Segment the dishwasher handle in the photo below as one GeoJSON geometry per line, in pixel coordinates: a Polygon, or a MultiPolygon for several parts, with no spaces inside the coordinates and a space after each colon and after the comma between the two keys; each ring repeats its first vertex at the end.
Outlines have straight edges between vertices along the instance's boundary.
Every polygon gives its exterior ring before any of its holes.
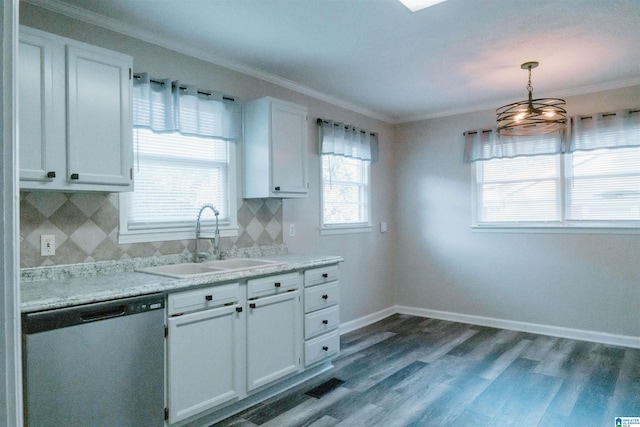
{"type": "Polygon", "coordinates": [[[85,323],[119,317],[125,315],[126,311],[125,305],[118,305],[120,306],[111,307],[99,310],[95,310],[86,312],[82,312],[80,315],[81,320],[85,323]]]}

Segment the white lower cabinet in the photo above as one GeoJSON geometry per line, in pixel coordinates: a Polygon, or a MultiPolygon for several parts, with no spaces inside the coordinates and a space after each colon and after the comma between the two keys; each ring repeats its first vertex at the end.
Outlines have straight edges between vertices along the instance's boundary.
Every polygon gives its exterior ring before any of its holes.
{"type": "Polygon", "coordinates": [[[305,287],[304,292],[305,358],[305,368],[328,359],[338,354],[340,346],[339,327],[339,297],[338,266],[328,266],[304,271],[304,281],[305,287]]]}
{"type": "Polygon", "coordinates": [[[166,383],[166,419],[167,425],[191,425],[195,420],[214,416],[219,410],[248,397],[271,392],[270,386],[304,372],[306,368],[319,365],[340,352],[337,266],[328,266],[303,272],[299,271],[255,278],[242,282],[217,285],[169,294],[167,298],[166,383]]]}
{"type": "Polygon", "coordinates": [[[167,344],[168,422],[172,424],[181,421],[215,407],[238,399],[243,393],[242,375],[244,367],[245,341],[245,313],[238,294],[239,283],[222,285],[202,290],[190,291],[169,295],[169,310],[167,344]],[[201,299],[199,311],[180,313],[181,307],[194,307],[194,299],[201,299]],[[228,294],[236,292],[235,301],[228,302],[228,294]],[[215,305],[220,303],[229,304],[220,306],[215,305]]]}
{"type": "MultiPolygon", "coordinates": [[[[252,391],[298,371],[301,369],[301,356],[302,334],[301,321],[302,317],[300,295],[299,290],[290,286],[283,290],[274,284],[291,283],[291,274],[286,275],[272,276],[267,279],[274,283],[272,295],[258,298],[248,301],[247,320],[247,390],[252,391]]],[[[265,279],[248,280],[248,294],[253,295],[256,287],[263,288],[265,279]]],[[[299,273],[294,273],[299,286],[300,282],[299,273]]]]}

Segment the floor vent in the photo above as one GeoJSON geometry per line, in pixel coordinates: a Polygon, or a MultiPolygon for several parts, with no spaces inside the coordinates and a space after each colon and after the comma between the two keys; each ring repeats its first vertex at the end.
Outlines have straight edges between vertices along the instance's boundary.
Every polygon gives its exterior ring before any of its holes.
{"type": "Polygon", "coordinates": [[[305,393],[307,395],[316,398],[320,398],[326,394],[332,391],[344,383],[344,381],[336,378],[332,378],[327,381],[312,389],[305,393]]]}

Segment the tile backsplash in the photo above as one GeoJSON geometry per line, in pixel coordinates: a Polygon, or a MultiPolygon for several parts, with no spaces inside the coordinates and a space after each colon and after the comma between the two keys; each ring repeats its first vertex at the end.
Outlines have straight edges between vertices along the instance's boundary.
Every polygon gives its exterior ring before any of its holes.
{"type": "MultiPolygon", "coordinates": [[[[99,193],[74,193],[24,191],[20,193],[20,268],[81,263],[110,260],[120,260],[139,257],[192,253],[195,247],[194,239],[150,243],[118,244],[118,195],[99,193]],[[44,234],[55,234],[56,245],[55,256],[40,257],[40,237],[44,234]]],[[[238,208],[238,220],[239,232],[237,237],[222,237],[220,246],[223,253],[240,249],[283,244],[282,213],[282,199],[246,199],[238,208]]]]}

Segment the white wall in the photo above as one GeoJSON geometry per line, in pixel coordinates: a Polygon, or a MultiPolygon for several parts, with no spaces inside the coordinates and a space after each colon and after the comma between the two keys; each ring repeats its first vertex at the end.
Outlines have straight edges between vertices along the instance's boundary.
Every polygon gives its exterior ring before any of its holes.
{"type": "MultiPolygon", "coordinates": [[[[380,134],[380,161],[372,166],[373,184],[373,216],[375,222],[392,220],[393,176],[393,127],[388,124],[261,80],[172,51],[53,13],[23,2],[21,6],[21,24],[128,54],[134,56],[134,70],[138,72],[145,71],[156,77],[170,77],[206,89],[218,90],[246,101],[265,96],[271,96],[307,106],[309,110],[309,164],[311,189],[308,198],[297,200],[283,200],[284,239],[291,252],[313,254],[342,255],[346,261],[340,266],[341,297],[341,321],[345,322],[393,306],[394,302],[393,288],[389,286],[391,276],[391,255],[393,247],[390,243],[395,240],[393,226],[387,234],[379,234],[377,226],[372,233],[331,236],[320,236],[319,162],[316,119],[321,118],[342,121],[380,134]],[[288,235],[290,223],[296,223],[296,236],[291,239],[288,235]]],[[[241,196],[242,182],[241,178],[238,182],[239,197],[241,196]]]]}
{"type": "MultiPolygon", "coordinates": [[[[640,235],[590,234],[540,234],[475,232],[471,230],[471,165],[463,163],[463,131],[491,127],[495,119],[493,110],[475,113],[404,124],[397,127],[399,146],[397,177],[400,202],[397,221],[400,225],[396,272],[399,280],[396,297],[397,304],[424,309],[628,336],[640,337],[640,235]]],[[[586,114],[640,106],[640,86],[567,98],[568,112],[572,114],[586,114]]]]}

